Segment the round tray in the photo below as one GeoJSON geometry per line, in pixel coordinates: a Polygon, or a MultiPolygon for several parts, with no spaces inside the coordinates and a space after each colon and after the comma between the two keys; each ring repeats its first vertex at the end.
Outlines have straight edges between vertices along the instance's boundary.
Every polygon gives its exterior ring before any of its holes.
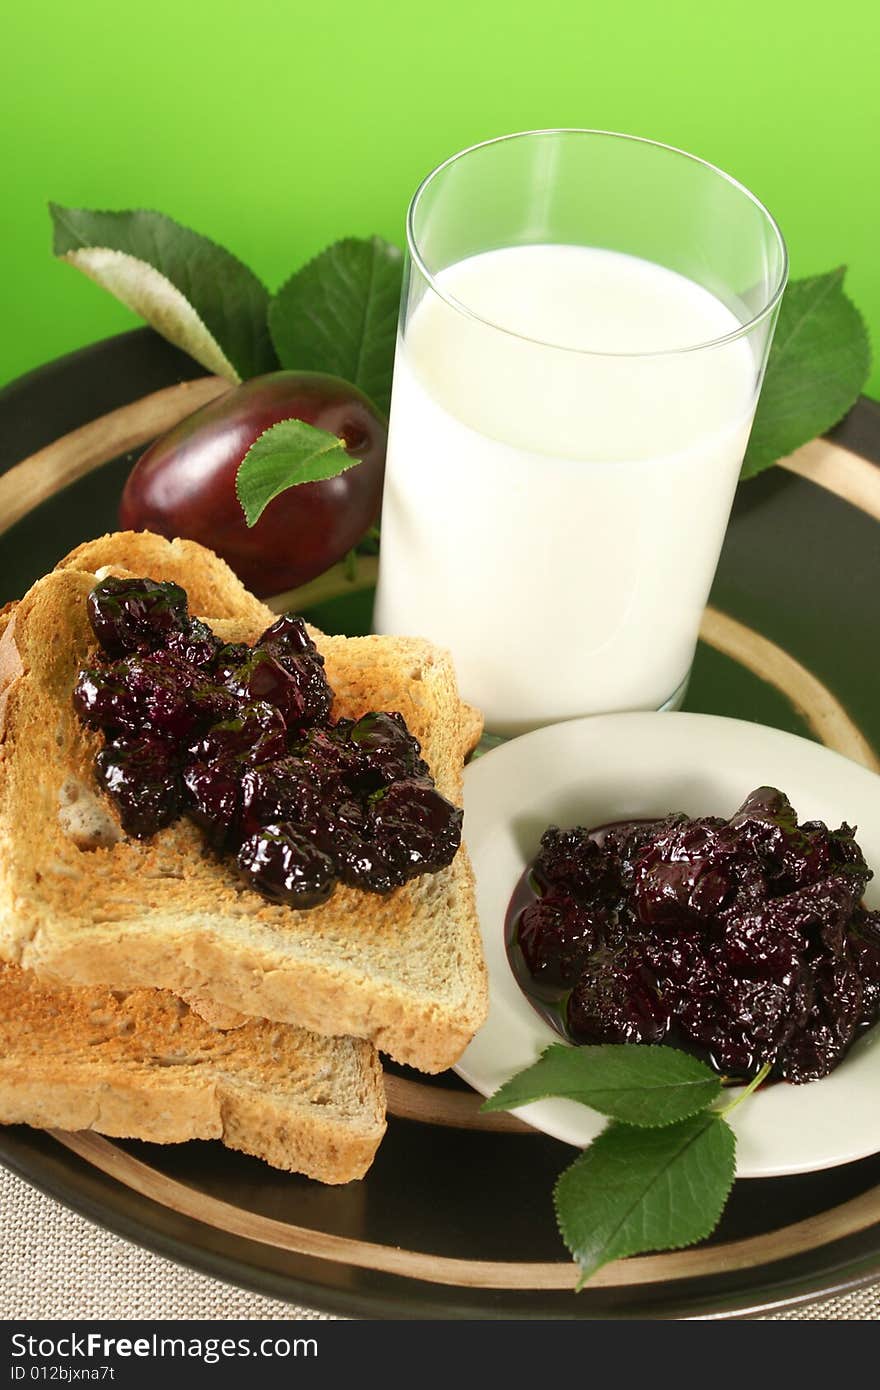
{"type": "MultiPolygon", "coordinates": [[[[581,1294],[573,1293],[574,1271],[555,1229],[550,1196],[555,1177],[570,1160],[572,1150],[506,1116],[480,1116],[477,1098],[450,1072],[436,1079],[388,1066],[389,1130],[366,1180],[331,1189],[204,1141],[166,1147],[15,1127],[0,1128],[0,1160],[33,1183],[100,1224],[165,1255],[262,1293],[356,1316],[547,1318],[715,1317],[754,1313],[835,1292],[880,1277],[880,1155],[825,1172],[738,1182],[716,1235],[695,1249],[627,1260],[604,1268],[581,1294]]],[[[740,488],[706,618],[686,708],[751,719],[812,737],[875,769],[880,745],[880,672],[873,649],[880,611],[880,407],[863,399],[831,440],[816,441],[787,463],[740,488]]],[[[97,344],[39,369],[0,392],[0,603],[17,597],[76,543],[115,527],[119,493],[132,462],[145,443],[221,389],[193,363],[146,329],[97,344]]],[[[370,602],[363,592],[312,611],[322,627],[352,632],[367,629],[370,602]]]]}

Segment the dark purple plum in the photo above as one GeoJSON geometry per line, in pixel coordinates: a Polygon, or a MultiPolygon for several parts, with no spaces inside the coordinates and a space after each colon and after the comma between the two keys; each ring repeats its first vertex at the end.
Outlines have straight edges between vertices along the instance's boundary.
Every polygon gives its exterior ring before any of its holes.
{"type": "Polygon", "coordinates": [[[122,529],[148,529],[171,538],[182,536],[205,544],[225,559],[249,588],[260,596],[282,592],[305,583],[343,558],[378,517],[388,429],[369,399],[352,384],[318,373],[282,371],[250,379],[190,415],[152,445],[137,462],[125,486],[120,509],[122,529]],[[238,468],[253,443],[266,429],[285,419],[297,419],[337,436],[357,463],[334,478],[292,487],[271,501],[256,525],[249,529],[235,491],[238,468]]]}

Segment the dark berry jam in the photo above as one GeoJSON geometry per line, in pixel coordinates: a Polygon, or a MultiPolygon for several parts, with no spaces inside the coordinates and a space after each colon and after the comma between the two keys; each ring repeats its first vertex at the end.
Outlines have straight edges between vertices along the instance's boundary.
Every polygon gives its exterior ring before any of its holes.
{"type": "Polygon", "coordinates": [[[96,760],[96,779],[115,805],[125,832],[146,839],[185,813],[200,827],[213,851],[231,854],[245,883],[271,901],[305,909],[327,900],[338,882],[385,894],[422,874],[437,872],[452,861],[461,840],[462,812],[437,791],[418,744],[398,712],[369,712],[357,720],[330,720],[333,695],[324,671],[324,663],[301,618],[289,613],[272,624],[253,646],[222,644],[205,624],[189,614],[186,592],[177,585],[144,579],[107,578],[88,595],[88,614],[101,650],[92,665],[79,671],[72,698],[82,723],[103,733],[106,741],[96,760]]]}
{"type": "Polygon", "coordinates": [[[832,830],[819,821],[800,823],[787,798],[773,787],[756,789],[730,820],[669,815],[661,820],[619,822],[595,829],[550,827],[542,837],[540,851],[513,893],[505,927],[508,956],[519,983],[535,1008],[573,1043],[667,1043],[697,1054],[729,1078],[750,1078],[769,1062],[773,1078],[799,1083],[824,1077],[838,1065],[859,1034],[880,1019],[880,912],[867,910],[861,900],[871,875],[849,825],[832,830]]]}

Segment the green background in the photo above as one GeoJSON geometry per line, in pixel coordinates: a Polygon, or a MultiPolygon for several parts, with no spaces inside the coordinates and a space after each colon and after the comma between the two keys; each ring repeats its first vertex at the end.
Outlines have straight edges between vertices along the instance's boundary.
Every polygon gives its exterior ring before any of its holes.
{"type": "MultiPolygon", "coordinates": [[[[46,199],[85,207],[155,207],[230,246],[274,288],[301,262],[339,235],[377,232],[400,242],[407,199],[424,173],[457,148],[507,131],[550,125],[595,126],[646,135],[701,154],[741,179],[771,207],[788,239],[794,276],[849,264],[848,289],[880,339],[880,257],[877,253],[880,5],[874,0],[819,5],[813,0],[741,0],[736,5],[700,0],[609,0],[601,8],[586,0],[444,0],[435,7],[374,0],[210,0],[154,0],[146,7],[113,0],[38,3],[6,8],[0,31],[0,129],[3,133],[3,240],[1,382],[74,347],[134,325],[132,315],[78,273],[51,260],[46,199]]],[[[880,395],[880,361],[870,387],[880,395]]]]}

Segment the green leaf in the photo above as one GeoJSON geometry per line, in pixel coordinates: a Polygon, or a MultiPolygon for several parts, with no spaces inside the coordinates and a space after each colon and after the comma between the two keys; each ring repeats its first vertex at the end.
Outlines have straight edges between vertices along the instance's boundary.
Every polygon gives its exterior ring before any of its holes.
{"type": "Polygon", "coordinates": [[[239,466],[236,481],[236,491],[249,527],[255,525],[270,502],[282,492],[293,486],[334,477],[358,463],[358,459],[347,452],[343,442],[333,434],[296,419],[279,421],[267,429],[256,439],[239,466]]]}
{"type": "Polygon", "coordinates": [[[483,1110],[509,1110],[551,1095],[578,1101],[627,1124],[645,1127],[668,1125],[706,1108],[721,1092],[720,1078],[706,1065],[685,1053],[666,1046],[599,1045],[574,1048],[555,1043],[547,1048],[538,1061],[503,1085],[483,1106],[483,1110]]]}
{"type": "Polygon", "coordinates": [[[246,266],[225,249],[162,214],[145,210],[107,212],[68,208],[49,203],[54,231],[53,252],[113,293],[168,340],[189,353],[206,368],[235,382],[278,367],[266,322],[269,297],[266,288],[246,266]]]}
{"type": "Polygon", "coordinates": [[[599,1268],[610,1261],[643,1252],[681,1248],[707,1237],[717,1225],[733,1183],[735,1168],[735,1138],[727,1123],[713,1112],[704,1112],[667,1127],[648,1130],[612,1123],[559,1178],[553,1195],[561,1235],[581,1270],[578,1288],[599,1268]]]}
{"type": "Polygon", "coordinates": [[[791,282],[783,298],[757,411],[742,470],[742,478],[754,476],[837,423],[856,400],[869,375],[871,360],[870,340],[863,319],[843,290],[845,266],[825,274],[791,282]]]}
{"type": "Polygon", "coordinates": [[[403,262],[399,249],[375,235],[367,240],[349,238],[336,242],[293,275],[275,294],[269,308],[269,327],[279,359],[285,368],[328,372],[357,385],[387,414],[389,405],[403,262]]]}

